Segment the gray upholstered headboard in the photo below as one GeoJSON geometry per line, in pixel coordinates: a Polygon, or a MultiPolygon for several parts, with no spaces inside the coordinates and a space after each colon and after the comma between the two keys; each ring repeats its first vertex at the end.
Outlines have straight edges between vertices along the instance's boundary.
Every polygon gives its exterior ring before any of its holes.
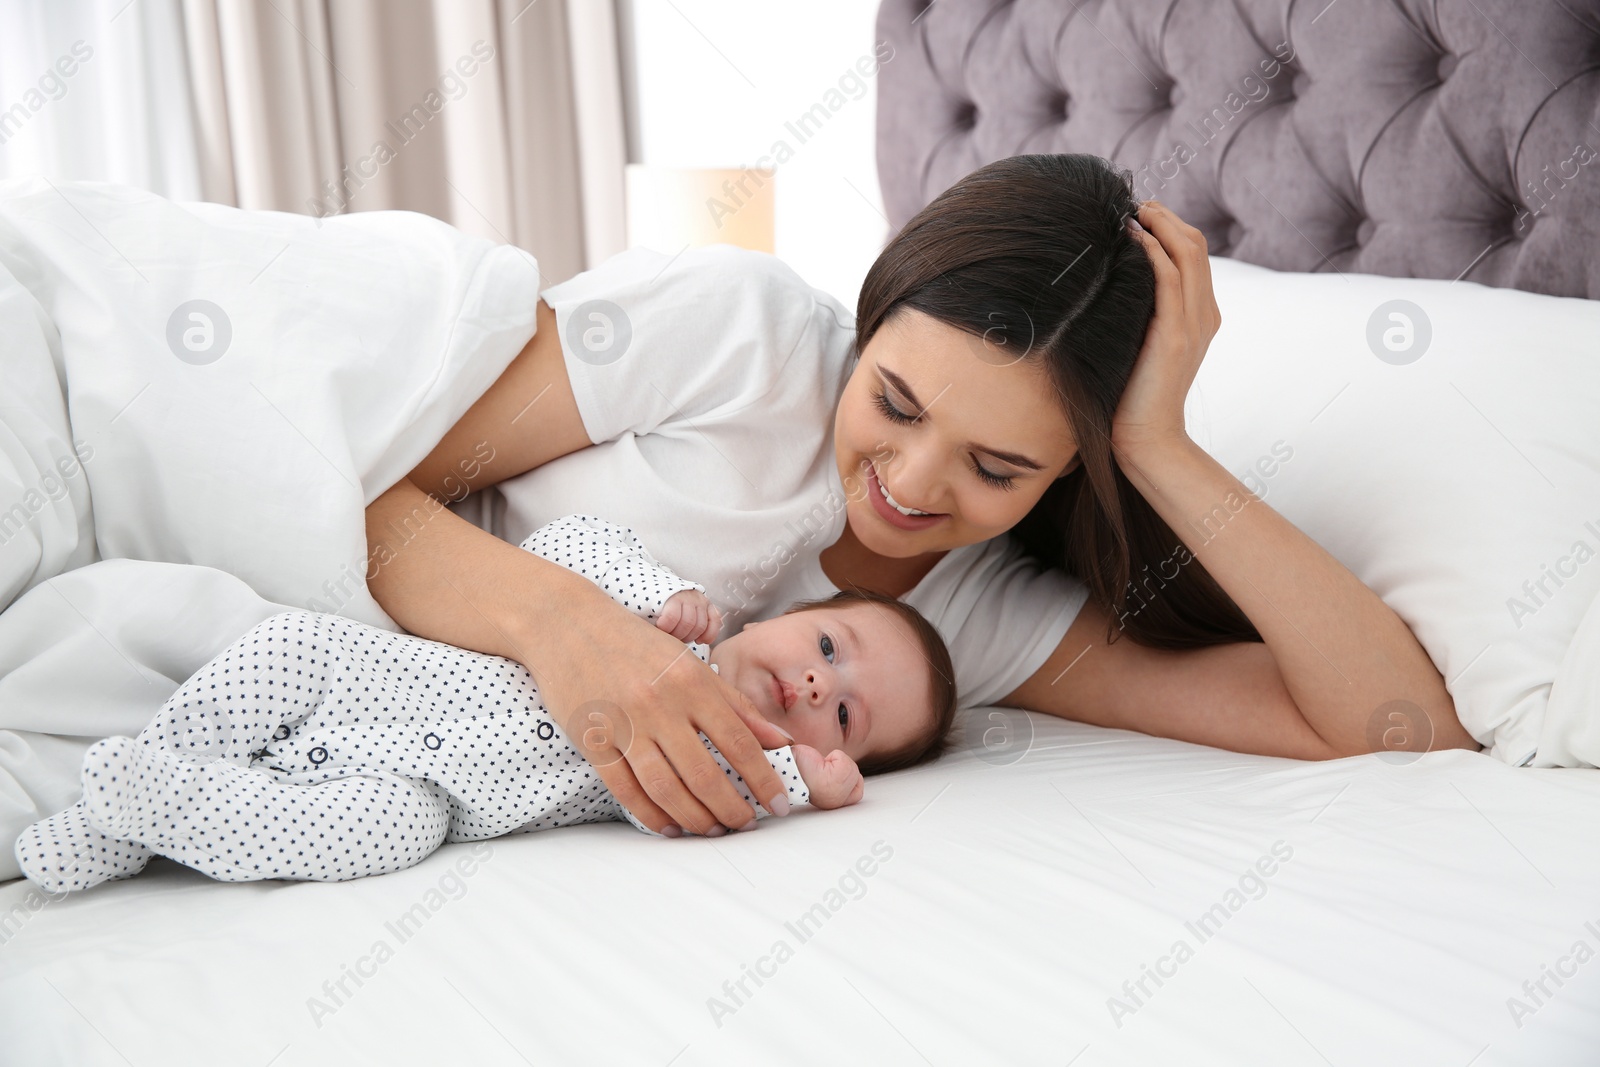
{"type": "Polygon", "coordinates": [[[883,0],[877,34],[895,50],[878,75],[877,163],[886,207],[895,228],[961,176],[1000,157],[1033,152],[1089,152],[1133,171],[1136,197],[1159,199],[1205,233],[1210,251],[1278,269],[1457,279],[1600,300],[1600,0],[931,0],[883,0]]]}

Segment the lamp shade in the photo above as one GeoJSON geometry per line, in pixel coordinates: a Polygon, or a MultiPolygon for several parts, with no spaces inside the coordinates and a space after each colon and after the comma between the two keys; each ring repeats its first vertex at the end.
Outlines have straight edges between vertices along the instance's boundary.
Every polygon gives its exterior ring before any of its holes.
{"type": "Polygon", "coordinates": [[[673,253],[685,247],[724,243],[773,254],[775,250],[774,200],[775,172],[770,168],[675,168],[629,163],[626,168],[627,243],[673,253]]]}

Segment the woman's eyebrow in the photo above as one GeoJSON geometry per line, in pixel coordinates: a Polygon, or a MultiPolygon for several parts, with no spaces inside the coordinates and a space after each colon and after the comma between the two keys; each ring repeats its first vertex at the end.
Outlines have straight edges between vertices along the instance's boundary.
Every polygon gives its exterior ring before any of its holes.
{"type": "MultiPolygon", "coordinates": [[[[971,448],[988,454],[1007,463],[1032,471],[1044,470],[1044,465],[1022,454],[990,447],[974,443],[968,443],[971,448]]],[[[902,395],[911,407],[915,408],[920,414],[926,414],[926,408],[917,398],[905,380],[895,372],[879,363],[876,369],[896,391],[902,395]]]]}

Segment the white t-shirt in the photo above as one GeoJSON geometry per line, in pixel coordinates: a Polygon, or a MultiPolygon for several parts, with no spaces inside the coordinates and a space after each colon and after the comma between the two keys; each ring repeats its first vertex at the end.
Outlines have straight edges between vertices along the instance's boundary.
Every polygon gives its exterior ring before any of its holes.
{"type": "MultiPolygon", "coordinates": [[[[452,504],[455,512],[513,544],[559,516],[584,512],[633,528],[666,567],[702,585],[725,615],[724,636],[746,621],[773,618],[795,600],[826,597],[838,590],[821,569],[819,555],[844,531],[846,497],[835,463],[832,433],[836,405],[852,369],[853,317],[830,295],[807,285],[788,265],[771,255],[720,245],[667,255],[636,247],[541,293],[554,310],[578,410],[592,445],[452,504]]],[[[1033,562],[1008,535],[951,550],[901,599],[917,608],[943,634],[952,655],[962,707],[991,705],[1025,682],[1049,657],[1088,597],[1084,583],[1033,562]]],[[[538,418],[536,403],[519,418],[538,418]]]]}

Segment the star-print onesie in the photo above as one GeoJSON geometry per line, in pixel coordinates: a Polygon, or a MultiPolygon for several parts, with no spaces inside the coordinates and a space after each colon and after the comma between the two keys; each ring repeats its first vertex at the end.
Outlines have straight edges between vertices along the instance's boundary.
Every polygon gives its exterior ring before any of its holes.
{"type": "MultiPolygon", "coordinates": [[[[596,821],[625,819],[644,832],[654,834],[613,798],[598,775],[546,712],[531,674],[518,662],[321,613],[294,611],[268,617],[185,681],[137,738],[113,737],[98,742],[85,753],[81,802],[26,829],[14,847],[23,872],[48,891],[74,890],[137,874],[157,852],[226,882],[271,879],[337,881],[410,868],[446,842],[468,841],[596,821]]],[[[653,622],[672,593],[701,585],[678,577],[651,557],[631,529],[579,514],[536,529],[520,546],[586,576],[631,611],[653,622]]],[[[810,801],[789,746],[765,752],[795,806],[810,801]]],[[[702,734],[708,749],[760,818],[768,814],[737,773],[702,734]]],[[[593,708],[589,720],[617,730],[618,709],[593,708]]],[[[687,649],[709,663],[709,645],[693,642],[687,649]]]]}

